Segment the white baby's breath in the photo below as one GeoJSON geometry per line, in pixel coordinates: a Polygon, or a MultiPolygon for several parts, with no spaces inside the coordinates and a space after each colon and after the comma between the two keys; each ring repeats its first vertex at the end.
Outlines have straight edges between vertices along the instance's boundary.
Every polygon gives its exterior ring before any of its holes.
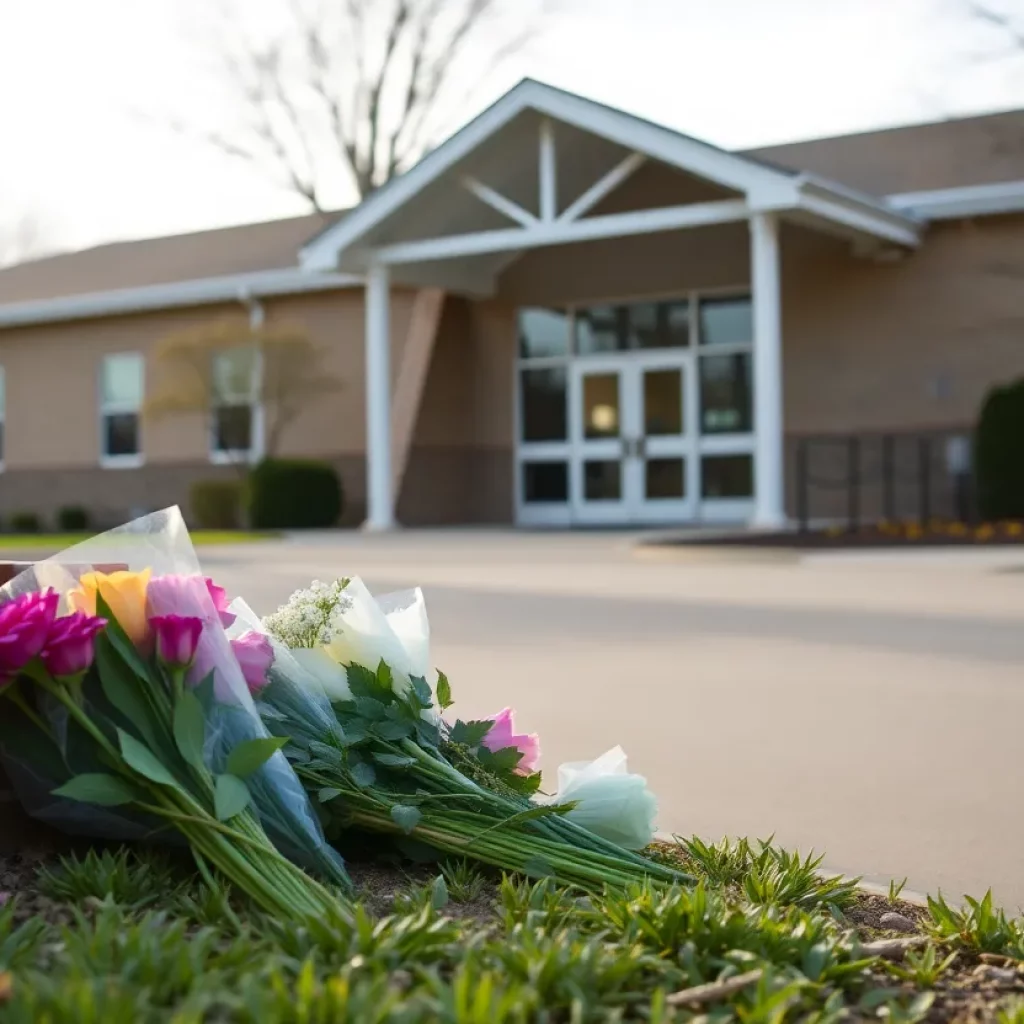
{"type": "Polygon", "coordinates": [[[263,625],[269,634],[289,648],[312,648],[328,645],[341,631],[340,617],[349,606],[349,597],[344,593],[350,582],[349,578],[342,578],[329,583],[314,580],[308,588],[296,590],[285,604],[274,613],[264,618],[263,625]]]}

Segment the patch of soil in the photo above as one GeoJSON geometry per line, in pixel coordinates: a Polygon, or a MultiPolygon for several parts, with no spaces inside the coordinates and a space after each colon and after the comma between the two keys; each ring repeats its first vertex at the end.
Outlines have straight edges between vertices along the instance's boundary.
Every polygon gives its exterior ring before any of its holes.
{"type": "Polygon", "coordinates": [[[857,927],[858,932],[866,937],[877,938],[881,935],[921,934],[923,922],[929,917],[927,909],[918,905],[901,900],[891,903],[886,897],[862,892],[857,898],[856,904],[844,912],[846,917],[857,927]],[[910,920],[915,926],[914,932],[898,931],[886,928],[881,921],[883,915],[895,913],[910,920]]]}

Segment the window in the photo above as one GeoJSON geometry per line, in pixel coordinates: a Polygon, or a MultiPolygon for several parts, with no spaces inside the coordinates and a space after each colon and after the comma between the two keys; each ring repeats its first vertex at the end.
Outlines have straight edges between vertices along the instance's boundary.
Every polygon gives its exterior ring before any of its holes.
{"type": "Polygon", "coordinates": [[[690,343],[690,319],[689,306],[686,300],[616,306],[595,307],[579,310],[576,315],[577,351],[582,355],[669,348],[686,348],[690,343]]]}
{"type": "Polygon", "coordinates": [[[258,392],[259,354],[253,348],[237,347],[215,354],[212,368],[212,418],[211,455],[214,460],[230,461],[239,458],[252,458],[258,455],[260,446],[259,439],[260,416],[258,392]]]}
{"type": "Polygon", "coordinates": [[[108,466],[138,466],[142,460],[140,429],[140,418],[144,388],[144,359],[140,353],[121,353],[105,357],[102,366],[101,393],[101,464],[108,466]]]}
{"type": "Polygon", "coordinates": [[[570,334],[568,315],[561,311],[541,309],[528,309],[521,312],[519,318],[519,345],[520,357],[524,359],[537,358],[554,358],[563,357],[568,354],[570,334]]]}

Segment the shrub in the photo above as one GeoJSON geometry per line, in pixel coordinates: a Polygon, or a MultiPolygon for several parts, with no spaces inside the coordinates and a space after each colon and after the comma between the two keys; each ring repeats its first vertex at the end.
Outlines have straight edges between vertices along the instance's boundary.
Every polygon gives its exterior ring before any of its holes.
{"type": "Polygon", "coordinates": [[[87,530],[90,524],[90,515],[84,507],[78,506],[66,506],[59,509],[57,516],[57,524],[60,531],[65,532],[79,532],[87,530]]]}
{"type": "Polygon", "coordinates": [[[201,529],[228,530],[241,528],[241,520],[243,485],[240,480],[201,480],[193,484],[190,493],[190,506],[195,524],[201,529]]]}
{"type": "Polygon", "coordinates": [[[39,533],[41,530],[41,521],[39,515],[33,512],[20,512],[12,515],[10,523],[12,532],[17,533],[39,533]]]}
{"type": "Polygon", "coordinates": [[[334,468],[326,463],[311,461],[276,459],[266,459],[253,470],[249,484],[250,520],[253,527],[260,529],[284,529],[323,528],[335,526],[340,518],[343,506],[343,494],[340,480],[334,468]]]}
{"type": "Polygon", "coordinates": [[[1024,378],[1008,385],[993,388],[984,401],[977,426],[975,445],[975,462],[979,510],[984,519],[991,520],[1024,518],[1024,378]]]}

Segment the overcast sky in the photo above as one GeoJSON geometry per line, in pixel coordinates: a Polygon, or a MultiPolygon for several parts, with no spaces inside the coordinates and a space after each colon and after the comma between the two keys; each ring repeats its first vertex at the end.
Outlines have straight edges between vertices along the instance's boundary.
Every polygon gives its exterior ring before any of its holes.
{"type": "MultiPolygon", "coordinates": [[[[450,110],[453,125],[469,118],[525,74],[539,78],[726,146],[741,147],[1024,105],[1024,70],[1017,61],[980,61],[999,43],[993,34],[963,18],[960,0],[575,0],[575,11],[554,19],[542,40],[450,110]]],[[[302,213],[302,204],[266,184],[251,167],[214,154],[139,116],[139,112],[195,112],[208,102],[208,89],[197,64],[196,15],[206,0],[0,0],[0,226],[30,211],[40,216],[52,240],[66,247],[302,213]]],[[[255,19],[273,0],[246,0],[246,8],[255,19]]]]}

